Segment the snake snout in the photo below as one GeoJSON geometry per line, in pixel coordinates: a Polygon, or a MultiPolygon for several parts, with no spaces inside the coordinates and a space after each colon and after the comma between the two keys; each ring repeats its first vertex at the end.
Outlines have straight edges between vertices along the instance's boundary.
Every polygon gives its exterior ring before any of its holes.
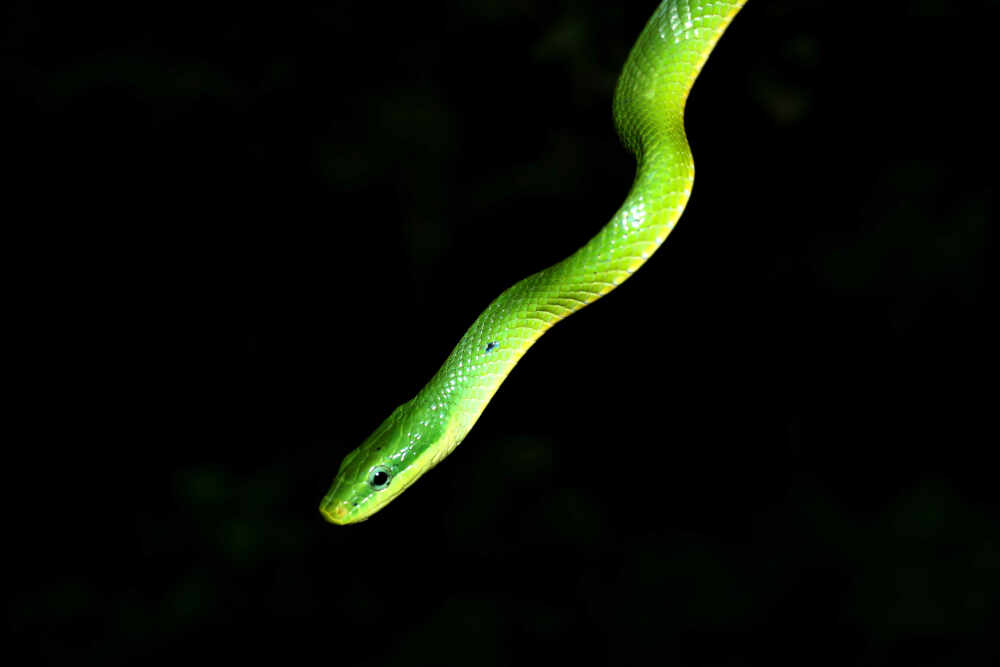
{"type": "Polygon", "coordinates": [[[324,517],[332,523],[339,524],[345,523],[348,515],[350,506],[348,502],[344,500],[328,503],[321,505],[320,510],[324,517]]]}

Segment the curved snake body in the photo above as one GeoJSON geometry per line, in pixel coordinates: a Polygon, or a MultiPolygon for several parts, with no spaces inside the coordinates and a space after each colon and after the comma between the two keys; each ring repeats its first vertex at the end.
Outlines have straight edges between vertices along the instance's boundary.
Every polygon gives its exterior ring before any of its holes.
{"type": "Polygon", "coordinates": [[[466,332],[438,372],[414,398],[396,409],[360,446],[345,457],[332,486],[319,507],[324,517],[335,524],[363,521],[392,500],[461,443],[503,381],[531,345],[555,323],[616,288],[650,257],[673,229],[689,198],[695,172],[682,120],[689,91],[713,47],[746,0],[665,0],[656,10],[632,48],[616,88],[613,109],[619,137],[636,158],[637,170],[631,190],[617,213],[588,243],[564,260],[513,285],[492,302],[466,332]]]}

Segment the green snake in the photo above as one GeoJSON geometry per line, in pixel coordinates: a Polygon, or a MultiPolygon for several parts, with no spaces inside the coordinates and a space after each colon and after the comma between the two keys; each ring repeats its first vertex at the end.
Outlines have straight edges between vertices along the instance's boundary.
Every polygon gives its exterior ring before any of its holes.
{"type": "Polygon", "coordinates": [[[695,170],[683,123],[684,108],[691,87],[717,41],[746,0],[664,0],[656,10],[632,48],[617,85],[613,105],[616,127],[623,144],[636,157],[636,176],[627,198],[611,220],[588,242],[569,257],[513,285],[492,302],[473,323],[436,374],[414,398],[395,409],[364,443],[344,457],[335,479],[319,508],[328,521],[341,525],[362,521],[377,512],[453,451],[466,436],[506,377],[531,345],[555,323],[613,290],[632,275],[657,249],[672,230],[689,200],[695,170]]]}

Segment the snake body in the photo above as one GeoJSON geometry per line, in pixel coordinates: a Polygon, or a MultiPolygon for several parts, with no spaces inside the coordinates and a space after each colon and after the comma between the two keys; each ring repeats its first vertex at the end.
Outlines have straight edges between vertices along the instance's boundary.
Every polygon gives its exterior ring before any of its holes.
{"type": "Polygon", "coordinates": [[[339,525],[368,519],[456,448],[466,436],[506,377],[531,345],[555,323],[611,291],[631,276],[664,241],[681,215],[691,191],[695,171],[683,124],[684,107],[690,90],[707,57],[745,0],[666,0],[659,5],[632,48],[616,88],[613,109],[618,135],[637,160],[636,176],[628,196],[613,218],[584,246],[565,259],[514,284],[491,303],[473,323],[436,374],[414,398],[397,408],[360,446],[346,456],[319,509],[326,519],[339,525]]]}

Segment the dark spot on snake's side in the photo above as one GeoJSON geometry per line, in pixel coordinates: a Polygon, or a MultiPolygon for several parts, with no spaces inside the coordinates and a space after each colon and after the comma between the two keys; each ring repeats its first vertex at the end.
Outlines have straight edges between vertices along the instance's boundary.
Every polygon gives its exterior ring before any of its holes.
{"type": "Polygon", "coordinates": [[[497,348],[499,344],[497,341],[493,341],[488,343],[485,349],[486,353],[490,352],[496,348],[497,348]]]}

